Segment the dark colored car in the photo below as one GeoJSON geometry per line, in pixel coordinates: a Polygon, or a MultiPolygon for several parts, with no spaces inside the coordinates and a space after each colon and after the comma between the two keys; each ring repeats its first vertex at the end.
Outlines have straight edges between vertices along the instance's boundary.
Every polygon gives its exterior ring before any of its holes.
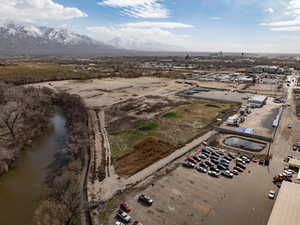
{"type": "Polygon", "coordinates": [[[150,206],[153,204],[153,200],[148,196],[143,194],[139,196],[138,201],[147,205],[150,206]]]}
{"type": "Polygon", "coordinates": [[[218,164],[217,167],[218,169],[223,170],[227,170],[229,168],[221,164],[218,164]]]}
{"type": "Polygon", "coordinates": [[[211,152],[211,151],[204,148],[203,150],[202,148],[202,153],[210,154],[211,152]]]}
{"type": "Polygon", "coordinates": [[[195,155],[192,157],[195,161],[199,162],[200,161],[201,161],[200,157],[199,157],[195,155]]]}
{"type": "Polygon", "coordinates": [[[211,155],[218,157],[220,157],[220,154],[216,153],[217,152],[212,152],[211,155]]]}
{"type": "Polygon", "coordinates": [[[205,161],[205,164],[210,167],[215,166],[215,164],[211,162],[207,161],[205,161]]]}
{"type": "Polygon", "coordinates": [[[209,157],[207,155],[203,154],[199,154],[199,156],[198,157],[202,159],[207,159],[209,157]]]}
{"type": "Polygon", "coordinates": [[[230,161],[232,161],[232,158],[228,156],[224,156],[223,159],[230,161]]]}
{"type": "Polygon", "coordinates": [[[200,162],[199,166],[206,168],[209,166],[204,162],[200,162]]]}
{"type": "Polygon", "coordinates": [[[211,161],[212,163],[216,164],[220,163],[218,162],[220,161],[214,158],[212,158],[211,161]]]}
{"type": "Polygon", "coordinates": [[[233,169],[238,171],[239,172],[243,172],[243,169],[239,167],[234,167],[233,169]]]}
{"type": "Polygon", "coordinates": [[[195,164],[188,161],[184,162],[182,164],[183,167],[190,168],[194,168],[195,166],[195,164]]]}
{"type": "Polygon", "coordinates": [[[217,168],[215,167],[210,167],[210,171],[214,171],[218,173],[221,171],[217,168]]]}
{"type": "Polygon", "coordinates": [[[242,168],[242,169],[246,169],[246,168],[243,164],[239,163],[236,163],[236,166],[242,168]]]}

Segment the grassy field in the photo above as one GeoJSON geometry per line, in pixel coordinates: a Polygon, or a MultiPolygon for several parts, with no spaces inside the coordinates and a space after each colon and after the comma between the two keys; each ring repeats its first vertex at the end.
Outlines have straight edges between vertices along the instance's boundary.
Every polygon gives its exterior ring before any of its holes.
{"type": "Polygon", "coordinates": [[[227,103],[205,102],[196,102],[179,106],[167,112],[162,113],[151,120],[139,122],[136,127],[132,127],[131,129],[121,130],[110,134],[110,142],[112,146],[112,156],[117,163],[116,168],[120,175],[130,175],[138,171],[143,167],[150,164],[159,159],[164,157],[183,145],[195,138],[203,134],[209,125],[216,121],[216,119],[232,109],[233,104],[227,103]],[[129,168],[127,164],[136,165],[135,169],[129,168]]]}
{"type": "Polygon", "coordinates": [[[0,80],[17,84],[23,84],[40,82],[56,80],[73,79],[80,79],[87,78],[88,73],[85,71],[76,69],[75,66],[71,65],[70,66],[48,63],[24,62],[15,65],[3,66],[0,67],[0,80]]]}

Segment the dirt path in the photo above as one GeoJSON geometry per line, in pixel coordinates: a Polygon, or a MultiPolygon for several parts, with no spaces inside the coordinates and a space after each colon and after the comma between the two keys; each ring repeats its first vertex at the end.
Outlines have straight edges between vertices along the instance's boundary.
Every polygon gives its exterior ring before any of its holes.
{"type": "Polygon", "coordinates": [[[114,173],[114,169],[112,164],[111,155],[111,150],[108,135],[106,128],[105,121],[105,115],[104,110],[102,110],[98,113],[100,130],[102,135],[103,141],[103,146],[105,150],[106,162],[105,166],[106,178],[109,177],[111,177],[114,173]]]}

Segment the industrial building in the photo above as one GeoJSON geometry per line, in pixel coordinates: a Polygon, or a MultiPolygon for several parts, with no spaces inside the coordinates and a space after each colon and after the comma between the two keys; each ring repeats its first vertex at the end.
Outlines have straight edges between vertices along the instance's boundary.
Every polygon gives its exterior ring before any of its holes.
{"type": "Polygon", "coordinates": [[[300,185],[298,184],[293,183],[284,181],[282,184],[281,188],[279,190],[277,198],[272,211],[267,225],[299,225],[300,223],[300,215],[299,211],[300,207],[300,185]]]}
{"type": "Polygon", "coordinates": [[[252,96],[248,99],[248,103],[251,104],[249,105],[255,108],[259,108],[266,104],[268,98],[267,96],[259,95],[254,95],[256,96],[252,96]]]}

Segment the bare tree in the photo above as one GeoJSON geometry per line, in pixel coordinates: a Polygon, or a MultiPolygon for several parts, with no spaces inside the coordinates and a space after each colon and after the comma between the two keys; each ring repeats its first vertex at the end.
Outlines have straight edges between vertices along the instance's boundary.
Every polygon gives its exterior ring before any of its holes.
{"type": "Polygon", "coordinates": [[[78,223],[80,214],[84,213],[85,211],[85,207],[83,208],[81,207],[80,200],[81,195],[77,184],[71,181],[68,176],[72,176],[69,174],[65,174],[60,177],[58,177],[54,180],[53,185],[51,188],[51,197],[55,200],[63,204],[69,212],[68,213],[64,219],[63,223],[66,225],[77,225],[78,223]]]}
{"type": "Polygon", "coordinates": [[[17,123],[21,120],[22,116],[22,112],[21,107],[17,102],[8,102],[7,104],[3,105],[0,113],[0,123],[8,129],[11,135],[14,140],[16,139],[16,133],[15,131],[17,123]]]}

